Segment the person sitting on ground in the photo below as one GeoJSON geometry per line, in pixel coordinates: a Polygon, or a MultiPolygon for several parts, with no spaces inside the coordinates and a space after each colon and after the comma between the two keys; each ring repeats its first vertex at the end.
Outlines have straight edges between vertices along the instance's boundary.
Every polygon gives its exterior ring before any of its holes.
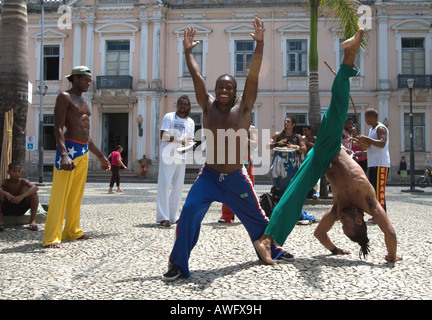
{"type": "Polygon", "coordinates": [[[38,187],[26,179],[21,178],[22,170],[22,166],[18,163],[13,162],[9,164],[8,169],[9,179],[4,179],[1,184],[0,189],[0,207],[1,211],[0,218],[0,231],[4,230],[3,220],[2,215],[7,216],[17,216],[24,215],[31,208],[30,225],[30,230],[37,231],[38,229],[36,222],[36,218],[39,201],[38,194],[37,196],[38,187]]]}

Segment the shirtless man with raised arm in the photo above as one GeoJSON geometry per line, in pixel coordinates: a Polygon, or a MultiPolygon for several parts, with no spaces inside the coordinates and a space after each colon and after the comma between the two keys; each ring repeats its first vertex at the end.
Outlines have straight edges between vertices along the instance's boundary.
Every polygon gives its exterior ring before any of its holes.
{"type": "Polygon", "coordinates": [[[357,226],[365,226],[363,219],[363,212],[367,212],[373,216],[384,234],[388,253],[385,258],[390,261],[397,261],[403,259],[396,255],[397,240],[395,232],[383,210],[374,195],[374,191],[360,166],[341,148],[341,141],[343,126],[346,120],[349,103],[350,78],[356,75],[357,71],[353,69],[355,57],[360,47],[364,31],[360,28],[355,36],[349,39],[342,44],[344,51],[344,59],[332,87],[332,97],[330,105],[324,116],[319,132],[313,147],[308,154],[299,170],[274,210],[265,234],[280,244],[284,243],[287,237],[294,227],[309,190],[313,187],[317,180],[325,173],[332,186],[334,205],[323,217],[315,232],[316,236],[324,246],[336,254],[345,254],[350,252],[339,249],[332,243],[327,234],[336,220],[340,220],[342,224],[344,233],[354,241],[359,242],[363,255],[368,253],[368,241],[364,227],[357,226]]]}
{"type": "Polygon", "coordinates": [[[54,133],[56,140],[56,156],[52,187],[43,240],[43,246],[50,248],[59,248],[61,240],[87,239],[91,238],[83,233],[79,226],[81,205],[88,169],[88,151],[93,152],[99,159],[102,169],[107,171],[111,168],[108,160],[94,144],[89,135],[91,110],[81,94],[87,91],[91,83],[91,71],[85,66],[73,67],[71,74],[67,78],[72,83],[72,88],[58,95],[54,110],[54,133]],[[63,229],[63,218],[66,213],[65,225],[63,229]]]}
{"type": "Polygon", "coordinates": [[[215,97],[207,92],[206,83],[192,54],[192,50],[199,42],[194,41],[196,30],[192,27],[187,28],[184,33],[184,45],[186,62],[193,80],[197,102],[203,110],[203,124],[206,131],[207,157],[206,162],[189,192],[177,225],[176,238],[169,260],[169,270],[161,279],[165,281],[173,281],[180,276],[189,277],[190,273],[188,263],[189,256],[198,239],[201,223],[211,204],[215,201],[223,203],[234,211],[247,230],[259,257],[269,264],[274,264],[273,260],[282,256],[285,252],[280,248],[268,243],[268,254],[261,242],[256,242],[263,233],[268,223],[266,216],[259,206],[259,202],[251,181],[244,167],[240,149],[247,146],[248,132],[251,122],[251,112],[257,96],[259,73],[263,56],[264,40],[264,24],[258,17],[253,20],[254,32],[251,36],[256,42],[256,46],[245,85],[243,94],[237,97],[237,87],[235,79],[228,75],[222,75],[217,79],[215,89],[215,97]],[[230,149],[227,137],[231,133],[238,133],[240,139],[236,139],[235,148],[230,149]]]}

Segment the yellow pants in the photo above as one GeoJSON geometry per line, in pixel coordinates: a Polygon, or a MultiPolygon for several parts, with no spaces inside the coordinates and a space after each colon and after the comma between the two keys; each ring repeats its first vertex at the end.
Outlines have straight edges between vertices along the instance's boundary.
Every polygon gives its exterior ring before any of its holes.
{"type": "Polygon", "coordinates": [[[81,204],[87,176],[88,166],[88,152],[75,158],[74,161],[76,165],[75,169],[71,171],[60,170],[54,168],[52,187],[43,240],[43,246],[55,243],[60,243],[62,239],[69,240],[73,240],[80,237],[85,233],[79,228],[81,204]],[[65,218],[65,224],[62,232],[64,216],[65,218]]]}

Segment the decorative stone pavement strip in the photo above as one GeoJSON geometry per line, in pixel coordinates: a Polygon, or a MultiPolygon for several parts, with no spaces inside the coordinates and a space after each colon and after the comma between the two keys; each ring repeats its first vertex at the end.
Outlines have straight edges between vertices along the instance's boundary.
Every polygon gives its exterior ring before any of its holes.
{"type": "MultiPolygon", "coordinates": [[[[95,239],[82,241],[64,241],[59,249],[44,249],[41,244],[45,222],[39,223],[39,232],[28,231],[27,226],[9,225],[0,235],[0,299],[14,300],[29,299],[55,300],[60,299],[115,299],[234,300],[305,300],[370,300],[432,299],[432,209],[431,187],[415,194],[401,192],[402,187],[388,187],[387,196],[389,217],[397,233],[398,241],[398,254],[403,256],[404,261],[396,263],[388,263],[384,259],[386,252],[382,233],[376,225],[368,224],[371,252],[366,261],[358,258],[358,245],[352,242],[343,234],[338,222],[329,234],[338,247],[351,250],[352,254],[345,256],[332,256],[312,235],[317,224],[296,226],[283,247],[295,256],[294,262],[280,262],[275,266],[263,265],[258,261],[250,240],[243,226],[237,221],[230,225],[218,223],[221,205],[214,203],[203,221],[200,238],[190,257],[191,278],[168,283],[161,281],[161,275],[167,271],[168,257],[173,244],[175,227],[165,228],[155,224],[156,196],[156,184],[122,183],[124,194],[108,194],[107,183],[87,183],[82,207],[81,228],[95,239]]],[[[308,201],[304,209],[319,219],[330,206],[330,200],[319,200],[315,202],[308,201]]],[[[43,186],[39,192],[41,203],[48,204],[51,186],[43,186]]],[[[268,191],[271,187],[260,185],[256,187],[258,195],[268,191]]],[[[185,185],[184,192],[185,197],[191,185],[185,185]]]]}

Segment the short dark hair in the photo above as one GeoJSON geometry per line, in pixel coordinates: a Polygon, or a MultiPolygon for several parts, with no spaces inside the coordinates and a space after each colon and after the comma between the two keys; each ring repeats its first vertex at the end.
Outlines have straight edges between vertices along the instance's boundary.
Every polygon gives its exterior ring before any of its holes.
{"type": "MultiPolygon", "coordinates": [[[[187,102],[189,106],[190,107],[191,105],[191,103],[189,97],[187,95],[183,95],[179,97],[177,101],[177,103],[181,100],[183,100],[187,102]]],[[[191,113],[191,109],[189,108],[189,110],[187,114],[187,117],[190,117],[191,113]]]]}
{"type": "Polygon", "coordinates": [[[366,116],[369,116],[373,117],[377,119],[378,117],[378,112],[374,109],[372,108],[365,111],[365,113],[366,116]]]}
{"type": "Polygon", "coordinates": [[[23,168],[22,167],[21,163],[14,161],[16,162],[11,162],[8,166],[8,170],[11,170],[12,167],[19,167],[23,168]]]}
{"type": "Polygon", "coordinates": [[[216,81],[216,83],[220,80],[225,77],[228,77],[234,84],[234,89],[237,90],[237,82],[235,78],[231,75],[227,74],[222,74],[224,75],[219,76],[216,81]]]}

